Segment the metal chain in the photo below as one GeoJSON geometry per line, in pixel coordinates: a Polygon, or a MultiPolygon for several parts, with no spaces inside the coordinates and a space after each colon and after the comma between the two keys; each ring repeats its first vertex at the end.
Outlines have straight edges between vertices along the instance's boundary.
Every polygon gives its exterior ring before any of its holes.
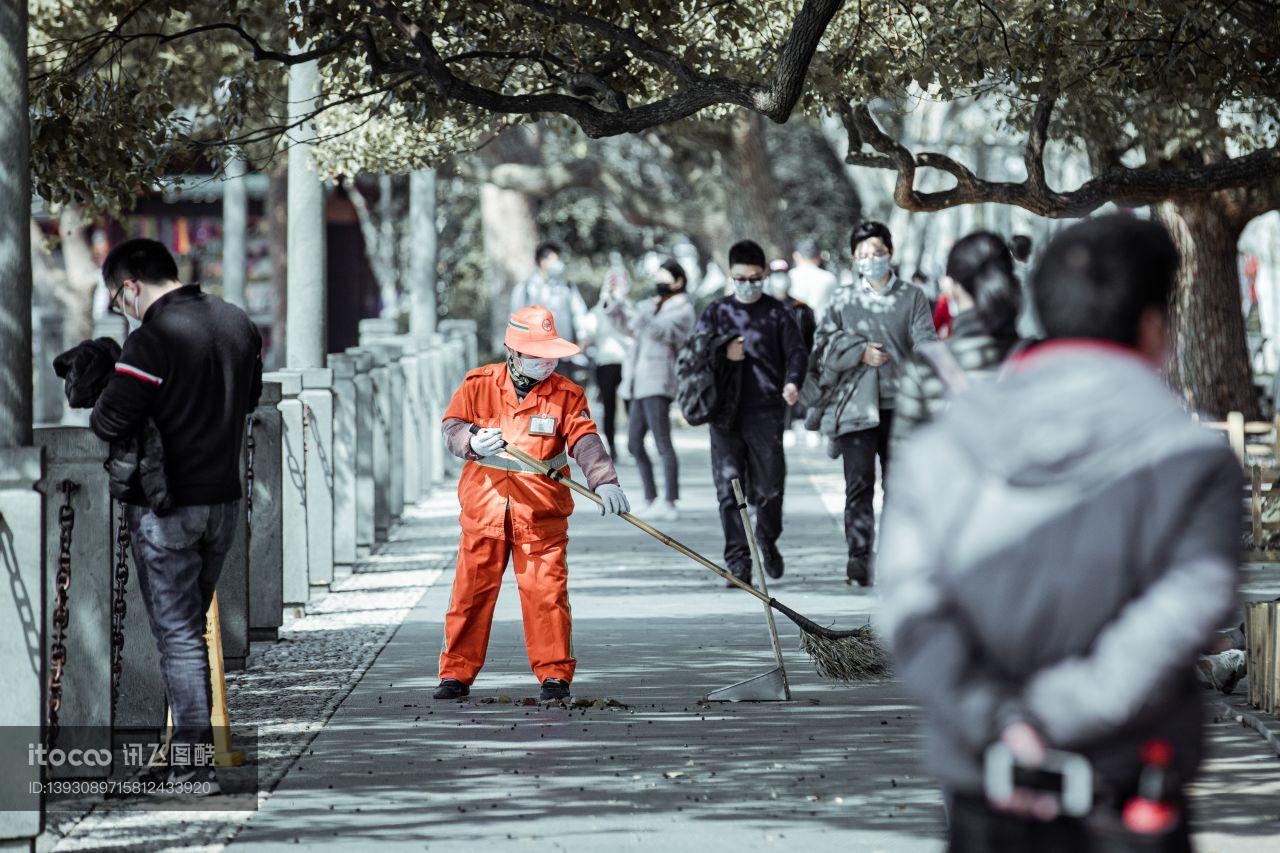
{"type": "Polygon", "coordinates": [[[254,435],[254,428],[257,418],[252,414],[247,417],[246,450],[246,495],[245,499],[246,513],[246,523],[248,527],[252,528],[253,506],[253,496],[255,477],[255,451],[256,445],[254,435]]]}
{"type": "Polygon", "coordinates": [[[60,538],[59,543],[58,566],[55,584],[55,604],[53,618],[53,636],[50,652],[51,669],[48,694],[48,747],[51,751],[55,747],[60,731],[60,710],[62,698],[62,676],[67,661],[66,634],[69,623],[68,593],[71,582],[72,562],[72,540],[75,518],[75,510],[72,504],[73,495],[78,491],[80,485],[69,479],[63,479],[56,488],[64,495],[64,502],[59,511],[60,538]]]}
{"type": "Polygon", "coordinates": [[[311,419],[312,409],[308,404],[302,403],[303,423],[303,445],[304,461],[308,454],[312,429],[311,419]]]}
{"type": "Polygon", "coordinates": [[[114,595],[111,619],[112,623],[111,642],[111,698],[112,720],[115,718],[123,666],[124,624],[127,611],[126,590],[129,577],[128,554],[131,538],[127,521],[127,510],[125,505],[121,503],[116,542],[116,563],[113,590],[114,595]]]}

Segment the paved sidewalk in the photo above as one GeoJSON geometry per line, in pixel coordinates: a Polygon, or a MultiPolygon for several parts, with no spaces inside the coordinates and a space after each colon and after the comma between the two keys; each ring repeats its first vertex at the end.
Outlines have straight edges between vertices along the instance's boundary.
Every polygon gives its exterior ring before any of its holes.
{"type": "MultiPolygon", "coordinates": [[[[229,713],[234,725],[257,730],[257,764],[219,771],[224,790],[251,791],[255,774],[262,803],[352,689],[428,587],[441,576],[443,566],[451,567],[456,549],[455,525],[457,502],[449,488],[407,511],[377,552],[359,563],[354,574],[337,580],[330,591],[311,603],[308,614],[285,625],[277,643],[253,643],[248,668],[227,674],[229,713]]],[[[51,811],[37,846],[40,851],[111,851],[115,853],[220,849],[254,813],[219,809],[215,797],[197,809],[156,810],[149,801],[83,801],[78,811],[51,811]]]]}
{"type": "MultiPolygon", "coordinates": [[[[467,703],[441,703],[431,700],[457,536],[456,503],[447,487],[427,504],[410,510],[390,541],[273,645],[257,647],[249,670],[229,679],[233,720],[262,727],[260,811],[157,814],[101,811],[56,829],[42,846],[66,850],[313,850],[488,850],[765,851],[941,851],[943,834],[941,799],[924,770],[919,712],[894,681],[844,687],[814,676],[789,620],[778,618],[796,701],[785,704],[708,705],[699,701],[708,692],[773,667],[761,605],[618,519],[602,519],[584,502],[572,522],[570,560],[578,670],[574,695],[589,706],[566,709],[521,704],[538,693],[525,656],[514,580],[508,575],[499,603],[489,660],[467,703]]],[[[789,449],[785,576],[770,585],[776,597],[821,622],[853,627],[870,617],[877,599],[845,588],[839,517],[843,499],[840,469],[818,449],[789,449]]],[[[1212,757],[1194,793],[1201,853],[1280,851],[1280,763],[1263,738],[1223,709],[1208,728],[1212,757]]],[[[704,430],[679,431],[684,517],[664,529],[718,562],[722,543],[712,494],[704,430]]],[[[641,493],[634,467],[620,469],[633,500],[641,493]]]]}
{"type": "MultiPolygon", "coordinates": [[[[614,700],[626,707],[547,708],[520,704],[538,693],[523,651],[517,597],[510,575],[500,598],[488,664],[467,703],[432,701],[450,572],[426,594],[351,694],[231,847],[247,851],[344,849],[364,843],[388,850],[600,850],[745,851],[786,849],[931,852],[942,849],[943,822],[940,798],[923,769],[918,713],[895,681],[844,687],[816,679],[797,647],[798,633],[785,618],[779,621],[796,700],[790,704],[700,705],[705,693],[772,667],[761,606],[619,520],[599,518],[581,504],[571,531],[571,582],[580,700],[614,700]]],[[[842,501],[838,468],[818,450],[789,451],[785,577],[770,586],[775,596],[820,621],[852,626],[866,620],[876,601],[844,587],[838,511],[842,501]]],[[[1280,850],[1280,766],[1260,737],[1226,717],[1209,727],[1214,756],[1195,795],[1203,851],[1280,850]]],[[[668,531],[718,562],[721,543],[702,432],[680,432],[684,517],[668,531]]],[[[634,468],[621,469],[632,497],[640,494],[634,468]]]]}

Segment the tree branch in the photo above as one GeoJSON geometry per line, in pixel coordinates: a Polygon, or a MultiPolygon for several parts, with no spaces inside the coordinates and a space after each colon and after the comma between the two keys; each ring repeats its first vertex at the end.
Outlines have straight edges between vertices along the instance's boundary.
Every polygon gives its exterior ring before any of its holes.
{"type": "Polygon", "coordinates": [[[364,0],[412,43],[419,55],[420,66],[442,96],[492,112],[516,114],[559,113],[575,121],[587,136],[595,138],[638,132],[690,116],[710,106],[728,103],[756,111],[778,122],[786,121],[802,92],[809,64],[824,31],[844,0],[805,0],[766,86],[721,77],[701,78],[675,61],[674,57],[629,31],[601,19],[536,0],[518,0],[529,9],[616,37],[639,57],[676,75],[682,84],[673,95],[632,108],[612,98],[608,111],[585,99],[557,93],[511,95],[478,86],[456,75],[436,48],[429,27],[413,19],[392,0],[364,0]]]}
{"type": "Polygon", "coordinates": [[[1261,149],[1246,155],[1176,168],[1111,166],[1070,193],[1051,190],[1044,176],[1043,155],[1052,103],[1050,95],[1038,102],[1024,158],[1028,165],[1028,179],[1022,183],[985,181],[966,167],[941,153],[925,152],[914,156],[905,146],[888,136],[876,123],[867,106],[842,107],[841,114],[849,133],[850,149],[846,163],[897,171],[894,202],[912,212],[933,212],[967,204],[992,203],[1013,205],[1049,218],[1083,217],[1110,201],[1128,207],[1201,197],[1211,192],[1254,185],[1262,181],[1280,179],[1280,146],[1261,149]],[[957,186],[945,191],[921,192],[915,188],[915,174],[919,167],[939,169],[957,178],[957,186]],[[878,154],[862,152],[863,144],[870,145],[878,154]]]}

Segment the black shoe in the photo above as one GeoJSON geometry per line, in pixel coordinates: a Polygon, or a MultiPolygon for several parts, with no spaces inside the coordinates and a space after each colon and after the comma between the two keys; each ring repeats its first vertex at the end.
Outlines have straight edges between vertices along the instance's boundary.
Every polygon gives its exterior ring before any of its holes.
{"type": "Polygon", "coordinates": [[[548,678],[542,682],[540,694],[540,701],[561,701],[569,698],[571,694],[570,686],[569,682],[560,679],[552,678],[548,678]]]}
{"type": "Polygon", "coordinates": [[[847,562],[846,569],[846,584],[851,585],[856,584],[861,587],[865,587],[870,585],[870,580],[868,562],[865,558],[857,557],[850,557],[847,562]]]}
{"type": "Polygon", "coordinates": [[[764,571],[772,579],[777,579],[783,576],[785,568],[785,562],[775,542],[762,542],[760,546],[760,556],[764,571]]]}
{"type": "MultiPolygon", "coordinates": [[[[735,571],[731,569],[730,573],[739,580],[748,585],[753,585],[750,571],[735,571]]],[[[734,583],[732,581],[726,580],[726,588],[738,589],[739,587],[734,583]]]]}
{"type": "Polygon", "coordinates": [[[444,700],[455,700],[469,696],[469,685],[463,683],[455,679],[443,679],[433,693],[433,698],[444,700]]]}

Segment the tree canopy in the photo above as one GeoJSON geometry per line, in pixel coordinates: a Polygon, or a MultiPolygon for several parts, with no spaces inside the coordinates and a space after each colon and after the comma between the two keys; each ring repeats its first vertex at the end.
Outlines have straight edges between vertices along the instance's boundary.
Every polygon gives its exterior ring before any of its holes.
{"type": "Polygon", "coordinates": [[[590,138],[632,133],[740,106],[782,123],[795,111],[839,113],[850,136],[853,162],[898,170],[897,202],[921,210],[985,200],[1016,204],[1047,216],[1080,215],[1109,200],[1141,204],[1234,187],[1279,173],[1280,4],[1267,0],[1078,0],[1051,5],[1031,0],[952,0],[917,4],[878,0],[770,0],[749,4],[704,0],[654,2],[506,0],[482,3],[443,0],[316,0],[282,9],[259,3],[200,4],[184,0],[116,0],[73,6],[42,0],[32,5],[33,135],[37,191],[53,200],[125,203],[130,194],[199,154],[227,145],[247,146],[252,157],[265,158],[289,129],[280,75],[299,60],[318,59],[324,78],[317,155],[326,171],[343,173],[414,168],[478,146],[510,124],[563,115],[590,138]],[[991,183],[942,153],[910,152],[894,140],[893,119],[878,106],[975,97],[988,100],[1002,123],[1026,134],[1026,181],[991,183]],[[1055,189],[1046,175],[1044,154],[1054,140],[1086,150],[1096,174],[1080,188],[1055,189]],[[939,189],[921,190],[922,169],[949,176],[939,189]]]}

